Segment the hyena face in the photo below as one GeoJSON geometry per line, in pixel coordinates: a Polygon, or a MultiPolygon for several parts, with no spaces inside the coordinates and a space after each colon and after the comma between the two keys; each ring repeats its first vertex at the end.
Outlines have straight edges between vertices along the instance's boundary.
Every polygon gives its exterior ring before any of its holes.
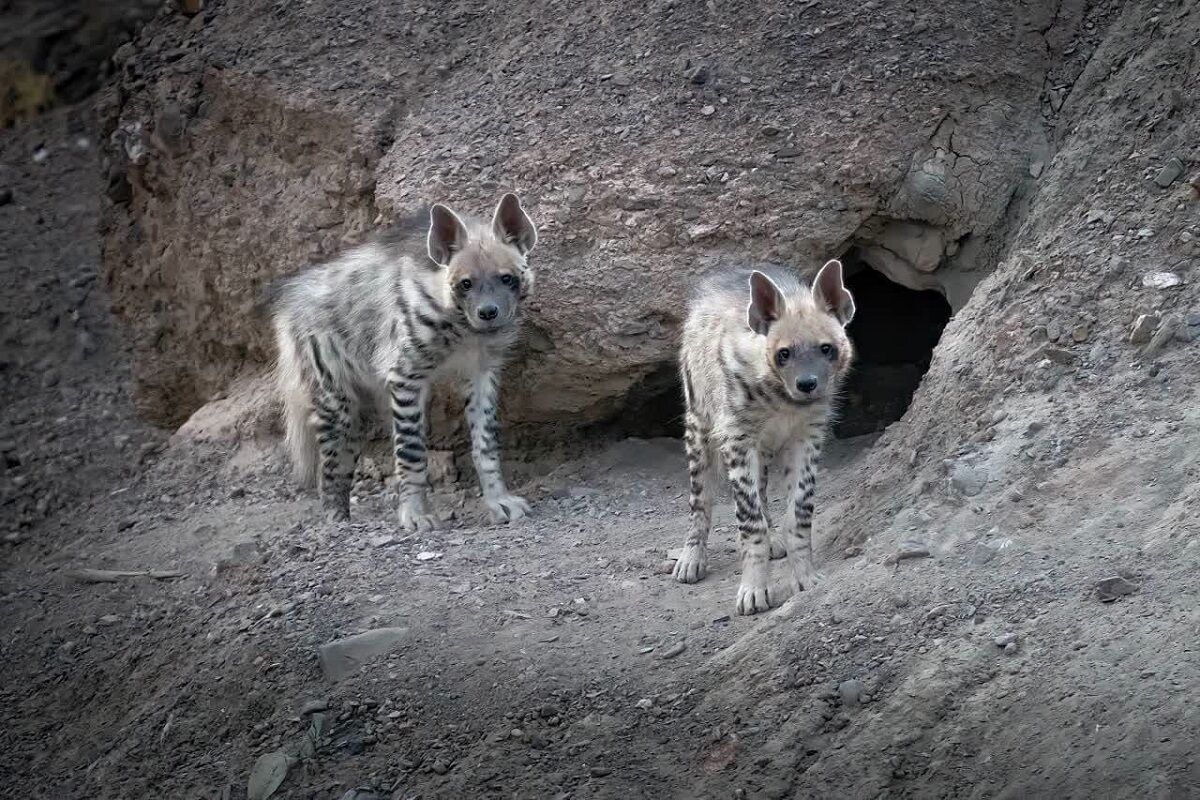
{"type": "Polygon", "coordinates": [[[843,284],[841,262],[833,259],[824,265],[814,282],[810,296],[786,298],[773,281],[762,272],[753,272],[750,279],[751,298],[746,319],[751,329],[763,336],[763,357],[767,359],[770,369],[790,398],[801,403],[827,401],[835,393],[852,360],[852,347],[844,329],[855,313],[853,299],[843,284]]]}
{"type": "Polygon", "coordinates": [[[527,295],[532,283],[532,274],[525,259],[536,243],[537,235],[533,224],[522,208],[516,195],[506,194],[498,204],[491,225],[470,230],[454,212],[439,203],[432,207],[428,246],[430,258],[444,268],[449,294],[472,328],[481,333],[496,332],[512,328],[518,320],[521,302],[527,295]]]}

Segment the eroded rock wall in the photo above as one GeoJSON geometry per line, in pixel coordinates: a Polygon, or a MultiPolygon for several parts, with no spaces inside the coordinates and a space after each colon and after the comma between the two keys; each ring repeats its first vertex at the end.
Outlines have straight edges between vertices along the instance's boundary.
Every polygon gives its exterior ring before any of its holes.
{"type": "Polygon", "coordinates": [[[178,423],[242,372],[260,370],[271,356],[263,320],[250,312],[267,281],[360,238],[376,225],[440,199],[468,209],[486,209],[502,189],[520,191],[542,229],[538,297],[505,391],[510,421],[534,424],[604,422],[630,408],[631,393],[668,371],[684,300],[694,277],[724,261],[767,258],[808,269],[854,245],[945,289],[956,257],[985,275],[999,249],[993,242],[1046,159],[1043,108],[1049,78],[1063,51],[1051,38],[1079,14],[1038,4],[958,2],[923,12],[895,3],[721,3],[695,8],[672,2],[614,2],[584,7],[550,0],[501,5],[454,2],[430,10],[321,0],[304,4],[212,2],[198,16],[165,15],[144,30],[133,51],[121,54],[120,78],[107,96],[109,202],[105,214],[105,262],[116,311],[131,332],[141,408],[159,422],[178,423]]]}

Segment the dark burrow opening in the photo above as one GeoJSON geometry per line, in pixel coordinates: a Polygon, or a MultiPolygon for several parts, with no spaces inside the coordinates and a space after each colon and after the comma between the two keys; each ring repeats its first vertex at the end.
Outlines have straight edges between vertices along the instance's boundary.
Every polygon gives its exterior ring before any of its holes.
{"type": "Polygon", "coordinates": [[[933,352],[953,312],[941,293],[934,291],[915,291],[895,283],[865,264],[851,251],[843,260],[847,275],[846,283],[855,300],[856,313],[847,330],[856,348],[855,366],[845,384],[840,416],[834,427],[834,436],[845,438],[880,431],[903,416],[930,365],[933,352]]]}

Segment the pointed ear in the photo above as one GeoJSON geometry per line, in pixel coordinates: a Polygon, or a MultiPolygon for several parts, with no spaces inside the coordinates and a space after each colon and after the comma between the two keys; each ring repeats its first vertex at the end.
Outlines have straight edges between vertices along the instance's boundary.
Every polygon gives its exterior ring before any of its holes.
{"type": "Polygon", "coordinates": [[[444,266],[448,264],[452,256],[466,244],[467,238],[466,227],[458,216],[447,207],[441,204],[433,204],[430,213],[430,226],[427,239],[427,249],[430,258],[439,265],[444,266]]]}
{"type": "Polygon", "coordinates": [[[517,248],[522,255],[526,255],[536,246],[537,238],[536,227],[522,208],[518,196],[512,193],[507,193],[501,199],[496,208],[493,220],[493,232],[498,239],[517,248]]]}
{"type": "Polygon", "coordinates": [[[784,297],[776,284],[766,274],[754,270],[749,279],[751,298],[747,312],[747,323],[751,330],[761,335],[766,335],[772,323],[776,321],[784,314],[786,309],[784,297]]]}
{"type": "Polygon", "coordinates": [[[813,294],[818,304],[832,314],[846,327],[855,315],[855,304],[851,294],[845,287],[843,281],[843,267],[839,260],[834,259],[827,262],[818,273],[813,284],[813,294]]]}

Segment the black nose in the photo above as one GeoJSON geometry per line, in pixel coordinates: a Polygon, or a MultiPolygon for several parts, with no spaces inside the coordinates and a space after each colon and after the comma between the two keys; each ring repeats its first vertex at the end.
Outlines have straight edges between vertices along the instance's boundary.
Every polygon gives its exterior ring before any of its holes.
{"type": "Polygon", "coordinates": [[[796,386],[799,391],[806,393],[811,393],[818,387],[818,381],[816,377],[811,375],[801,377],[796,380],[796,386]]]}
{"type": "Polygon", "coordinates": [[[479,307],[477,314],[481,320],[488,321],[495,319],[498,315],[498,307],[490,304],[479,307]]]}

